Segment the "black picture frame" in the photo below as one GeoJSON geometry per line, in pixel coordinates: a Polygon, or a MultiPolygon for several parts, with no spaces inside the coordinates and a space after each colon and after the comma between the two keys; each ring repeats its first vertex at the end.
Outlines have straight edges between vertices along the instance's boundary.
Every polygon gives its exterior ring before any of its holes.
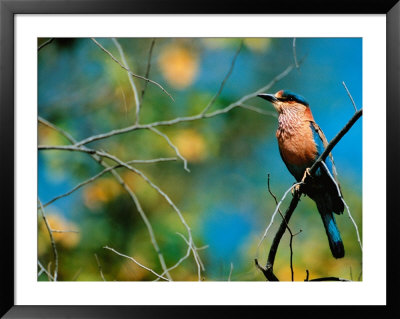
{"type": "MultiPolygon", "coordinates": [[[[115,14],[126,13],[144,14],[148,13],[157,14],[202,14],[235,13],[258,14],[262,13],[277,14],[306,13],[320,14],[324,13],[337,14],[386,14],[387,24],[386,34],[387,64],[386,144],[387,148],[386,161],[386,173],[377,165],[376,174],[386,174],[387,182],[387,226],[387,268],[386,277],[380,278],[387,282],[387,306],[302,306],[287,307],[273,306],[268,307],[268,315],[284,315],[303,316],[323,311],[324,315],[354,317],[368,311],[368,315],[390,317],[400,317],[398,302],[398,294],[399,276],[395,272],[398,253],[398,239],[396,232],[399,225],[398,208],[395,196],[399,174],[398,164],[400,160],[399,144],[400,128],[399,122],[400,116],[400,66],[399,62],[400,52],[400,4],[398,0],[384,0],[380,1],[366,0],[288,1],[260,2],[246,1],[241,3],[200,1],[196,2],[185,1],[139,0],[132,1],[118,0],[56,0],[50,1],[28,0],[0,0],[1,33],[0,38],[0,139],[2,154],[0,158],[1,166],[0,177],[3,187],[1,194],[2,204],[0,240],[1,245],[1,302],[0,314],[6,318],[111,318],[150,317],[175,317],[188,316],[192,317],[219,316],[227,316],[231,313],[237,316],[253,316],[255,311],[261,314],[265,311],[263,306],[228,307],[224,306],[16,306],[14,300],[14,199],[14,178],[15,174],[14,139],[14,19],[16,14],[115,14]]],[[[376,268],[376,276],[382,276],[380,270],[376,268]]]]}

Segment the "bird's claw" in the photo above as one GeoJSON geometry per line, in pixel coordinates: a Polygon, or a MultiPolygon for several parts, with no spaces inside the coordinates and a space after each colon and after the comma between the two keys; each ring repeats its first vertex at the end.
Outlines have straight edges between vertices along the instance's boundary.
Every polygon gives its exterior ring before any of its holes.
{"type": "Polygon", "coordinates": [[[310,172],[310,168],[306,168],[302,179],[301,182],[306,182],[304,181],[308,178],[306,177],[312,177],[310,172]]]}
{"type": "MultiPolygon", "coordinates": [[[[306,179],[309,177],[311,178],[312,177],[309,168],[306,168],[304,174],[304,175],[300,183],[299,183],[293,187],[291,192],[293,196],[300,191],[302,185],[305,184],[306,179]]],[[[305,197],[305,194],[304,195],[305,197]]]]}
{"type": "Polygon", "coordinates": [[[300,190],[301,184],[297,184],[292,188],[291,192],[293,196],[297,193],[301,191],[300,190]]]}

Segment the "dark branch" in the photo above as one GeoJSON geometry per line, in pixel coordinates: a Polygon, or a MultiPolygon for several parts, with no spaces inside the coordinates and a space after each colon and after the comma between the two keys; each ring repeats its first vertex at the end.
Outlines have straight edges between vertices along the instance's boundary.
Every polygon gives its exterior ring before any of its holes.
{"type": "Polygon", "coordinates": [[[54,38],[50,38],[50,39],[41,44],[38,48],[38,52],[39,51],[44,47],[51,43],[52,41],[53,43],[54,38]]]}
{"type": "Polygon", "coordinates": [[[309,172],[311,176],[312,175],[313,175],[317,169],[317,167],[321,161],[324,161],[329,154],[336,145],[342,138],[350,129],[362,115],[362,109],[361,109],[356,112],[355,112],[353,116],[337,135],[332,139],[324,151],[314,163],[311,167],[309,172]]]}

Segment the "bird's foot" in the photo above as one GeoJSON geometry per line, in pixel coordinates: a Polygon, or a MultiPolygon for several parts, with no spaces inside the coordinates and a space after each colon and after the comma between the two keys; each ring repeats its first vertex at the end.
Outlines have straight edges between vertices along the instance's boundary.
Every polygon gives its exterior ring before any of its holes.
{"type": "Polygon", "coordinates": [[[302,184],[299,183],[295,184],[291,191],[293,197],[296,193],[300,192],[300,189],[301,185],[302,184]]]}
{"type": "Polygon", "coordinates": [[[306,168],[302,179],[301,182],[304,183],[307,178],[310,177],[310,178],[312,177],[310,172],[310,168],[306,168]]]}
{"type": "MultiPolygon", "coordinates": [[[[294,186],[291,191],[293,196],[301,191],[301,187],[307,182],[305,182],[307,178],[312,178],[309,167],[305,169],[304,175],[301,181],[294,186]]],[[[305,197],[305,194],[304,195],[305,197]]]]}

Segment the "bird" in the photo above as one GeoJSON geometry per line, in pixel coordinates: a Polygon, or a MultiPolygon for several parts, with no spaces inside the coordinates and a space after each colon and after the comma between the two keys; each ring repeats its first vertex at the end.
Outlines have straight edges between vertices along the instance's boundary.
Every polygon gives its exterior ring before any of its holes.
{"type": "MultiPolygon", "coordinates": [[[[301,182],[307,173],[309,174],[309,169],[312,165],[322,153],[328,144],[328,142],[322,130],[314,120],[309,104],[304,97],[289,90],[280,90],[274,94],[258,94],[259,97],[270,102],[278,113],[278,128],[276,132],[280,155],[288,170],[294,177],[297,182],[301,182]]],[[[320,165],[311,178],[307,179],[307,183],[302,188],[302,192],[313,200],[316,204],[318,210],[323,222],[332,255],[336,258],[343,258],[345,253],[343,242],[333,214],[342,214],[344,210],[340,185],[337,179],[337,174],[332,155],[331,154],[324,160],[325,165],[320,165]]]]}

